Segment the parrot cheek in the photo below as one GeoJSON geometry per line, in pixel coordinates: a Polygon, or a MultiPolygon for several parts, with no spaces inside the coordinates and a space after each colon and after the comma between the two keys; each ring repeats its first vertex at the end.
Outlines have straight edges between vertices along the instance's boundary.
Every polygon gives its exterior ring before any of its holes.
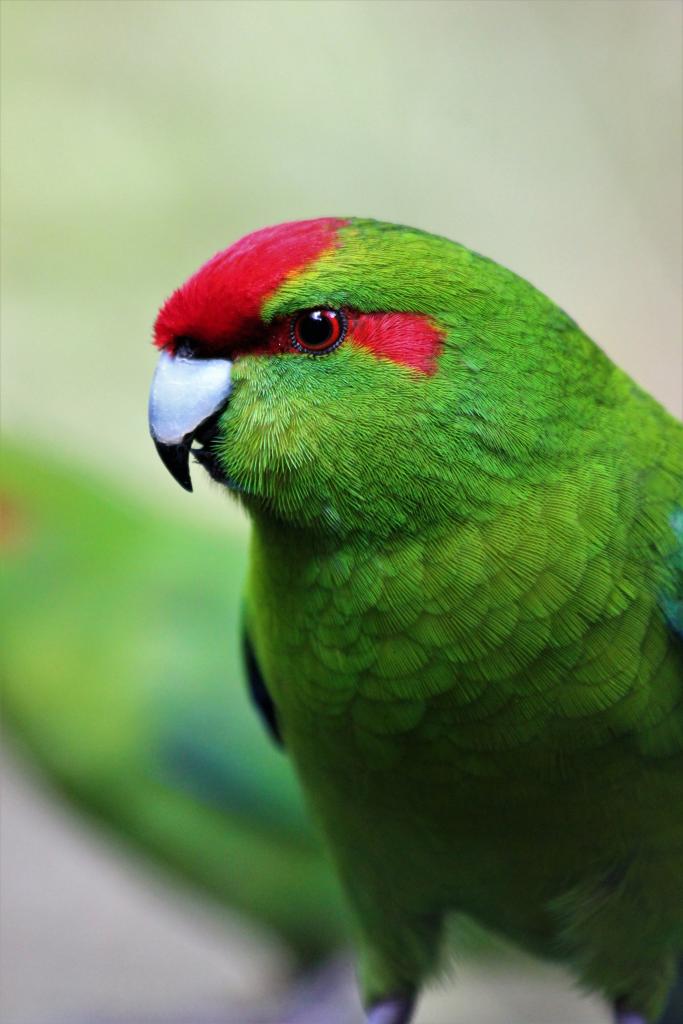
{"type": "Polygon", "coordinates": [[[297,403],[281,394],[265,400],[250,401],[245,394],[241,404],[238,396],[232,401],[218,435],[212,446],[214,459],[222,476],[215,477],[239,495],[252,510],[268,509],[287,521],[300,523],[318,515],[326,489],[320,477],[314,443],[306,426],[308,420],[305,411],[297,413],[297,403]]]}
{"type": "Polygon", "coordinates": [[[339,473],[347,453],[344,443],[348,411],[342,417],[336,404],[322,386],[318,377],[321,363],[307,358],[276,359],[261,356],[235,359],[230,403],[221,416],[213,439],[198,457],[210,474],[239,496],[251,512],[266,510],[296,525],[323,524],[337,532],[343,521],[343,497],[338,493],[349,473],[339,473]]]}

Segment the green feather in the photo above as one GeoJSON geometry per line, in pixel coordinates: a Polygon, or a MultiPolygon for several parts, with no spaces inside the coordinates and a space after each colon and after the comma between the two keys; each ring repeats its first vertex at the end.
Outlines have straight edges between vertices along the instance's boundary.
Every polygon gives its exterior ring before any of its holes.
{"type": "Polygon", "coordinates": [[[581,982],[655,1020],[683,941],[683,649],[674,627],[681,612],[680,509],[683,505],[683,428],[606,357],[566,314],[533,287],[502,267],[440,237],[370,221],[353,221],[339,232],[339,244],[269,297],[262,312],[267,324],[313,306],[424,314],[444,332],[444,346],[435,375],[422,374],[346,342],[325,358],[290,355],[242,357],[233,366],[234,389],[214,446],[254,521],[248,588],[248,627],[294,763],[327,838],[357,918],[366,1001],[419,986],[438,965],[443,923],[449,913],[462,910],[530,950],[568,962],[581,982]]]}

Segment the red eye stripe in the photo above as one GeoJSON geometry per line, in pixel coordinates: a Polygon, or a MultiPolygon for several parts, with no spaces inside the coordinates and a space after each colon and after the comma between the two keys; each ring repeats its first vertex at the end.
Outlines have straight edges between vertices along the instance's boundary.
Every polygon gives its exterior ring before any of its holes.
{"type": "Polygon", "coordinates": [[[443,350],[445,333],[428,316],[413,313],[393,312],[357,314],[349,321],[348,341],[377,355],[428,375],[433,375],[438,369],[438,358],[443,350]]]}
{"type": "Polygon", "coordinates": [[[267,325],[261,325],[257,336],[241,345],[233,346],[228,354],[230,358],[234,359],[244,356],[267,356],[278,355],[292,352],[291,331],[289,319],[275,321],[267,325]]]}
{"type": "MultiPolygon", "coordinates": [[[[353,345],[370,352],[377,357],[387,359],[427,375],[432,375],[438,370],[438,358],[443,350],[445,332],[424,315],[398,312],[388,313],[360,313],[353,311],[342,311],[345,333],[342,339],[342,347],[353,345]]],[[[284,319],[262,329],[262,341],[250,344],[236,350],[233,355],[261,355],[315,353],[315,349],[293,344],[293,325],[304,313],[295,315],[294,320],[284,319]]],[[[336,342],[318,350],[324,354],[338,346],[336,342]]]]}

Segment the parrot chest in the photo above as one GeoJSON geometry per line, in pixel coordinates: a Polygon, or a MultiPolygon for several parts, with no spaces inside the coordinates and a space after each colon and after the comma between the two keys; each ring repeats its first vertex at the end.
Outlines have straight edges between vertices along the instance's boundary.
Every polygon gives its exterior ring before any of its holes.
{"type": "Polygon", "coordinates": [[[636,836],[671,842],[670,808],[683,801],[683,771],[645,771],[636,743],[617,738],[629,726],[629,715],[644,715],[650,690],[662,706],[650,712],[655,725],[670,716],[681,687],[680,651],[668,647],[665,633],[642,600],[624,603],[577,633],[597,592],[579,586],[586,573],[568,569],[542,590],[543,565],[534,564],[535,590],[513,564],[508,572],[475,555],[483,543],[481,531],[470,528],[409,541],[374,553],[352,548],[323,552],[287,545],[254,543],[249,589],[249,620],[256,653],[280,719],[285,742],[317,817],[322,821],[348,886],[370,892],[401,892],[414,909],[448,905],[464,909],[530,947],[543,947],[553,929],[544,908],[575,878],[629,861],[636,836]],[[627,652],[623,664],[612,663],[612,648],[627,652]],[[652,657],[635,656],[646,645],[652,657]]]}
{"type": "Polygon", "coordinates": [[[500,519],[492,532],[475,525],[451,526],[370,549],[357,544],[317,547],[294,536],[279,544],[255,534],[249,586],[249,615],[256,652],[292,750],[301,742],[327,747],[327,756],[391,768],[401,763],[417,775],[424,764],[431,779],[505,778],[509,786],[521,772],[530,778],[572,776],[586,751],[599,752],[616,734],[627,734],[652,703],[651,717],[662,722],[678,700],[683,665],[668,637],[664,619],[636,582],[605,572],[606,554],[598,549],[572,557],[535,535],[535,548],[511,536],[511,525],[500,519]]]}

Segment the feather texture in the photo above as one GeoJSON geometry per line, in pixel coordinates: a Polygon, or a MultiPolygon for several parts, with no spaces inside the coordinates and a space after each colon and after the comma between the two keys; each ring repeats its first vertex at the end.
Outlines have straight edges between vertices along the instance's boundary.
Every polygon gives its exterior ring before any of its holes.
{"type": "Polygon", "coordinates": [[[358,921],[366,1003],[413,991],[438,964],[444,918],[462,910],[529,949],[568,962],[581,982],[653,1022],[663,1003],[683,939],[683,649],[680,636],[683,428],[608,359],[561,309],[513,273],[450,241],[398,226],[351,219],[337,226],[335,243],[261,295],[261,321],[251,349],[237,351],[231,401],[220,421],[212,448],[255,523],[246,601],[250,634],[285,742],[330,844],[358,921]],[[350,325],[345,342],[323,359],[268,346],[268,339],[302,309],[343,309],[350,325]],[[362,317],[422,317],[440,337],[426,367],[389,344],[367,344],[362,317]]]}

